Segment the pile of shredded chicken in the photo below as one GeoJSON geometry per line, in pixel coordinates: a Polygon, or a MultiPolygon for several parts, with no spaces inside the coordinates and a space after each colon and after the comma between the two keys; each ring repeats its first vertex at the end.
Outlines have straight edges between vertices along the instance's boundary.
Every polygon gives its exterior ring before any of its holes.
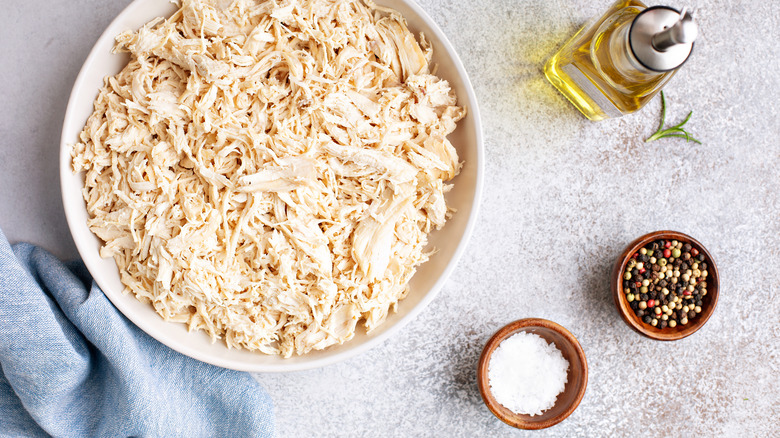
{"type": "Polygon", "coordinates": [[[100,256],[115,258],[125,288],[166,318],[224,339],[228,346],[288,357],[351,340],[361,319],[369,332],[379,326],[407,293],[409,279],[430,254],[425,249],[428,233],[443,226],[450,213],[444,197],[460,167],[456,151],[446,137],[464,114],[447,82],[430,73],[431,49],[421,34],[419,43],[398,13],[367,1],[333,0],[254,1],[184,0],[179,10],[167,20],[156,19],[137,31],[117,36],[116,52],[129,52],[132,61],[117,75],[107,78],[72,155],[74,171],[85,172],[84,196],[90,217],[89,227],[104,242],[100,256]]]}

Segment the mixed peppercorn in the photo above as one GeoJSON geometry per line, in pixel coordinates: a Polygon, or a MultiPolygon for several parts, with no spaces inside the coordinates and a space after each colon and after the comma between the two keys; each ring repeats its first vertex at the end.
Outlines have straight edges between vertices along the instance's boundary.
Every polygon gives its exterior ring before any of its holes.
{"type": "Polygon", "coordinates": [[[623,291],[632,309],[643,322],[654,327],[663,328],[685,325],[702,311],[702,300],[707,294],[708,265],[703,254],[692,245],[674,240],[657,240],[643,247],[630,258],[623,274],[623,291]]]}

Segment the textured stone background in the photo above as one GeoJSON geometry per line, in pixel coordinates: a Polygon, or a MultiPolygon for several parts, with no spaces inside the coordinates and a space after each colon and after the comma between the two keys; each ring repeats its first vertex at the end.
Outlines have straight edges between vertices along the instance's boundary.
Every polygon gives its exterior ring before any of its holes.
{"type": "MultiPolygon", "coordinates": [[[[542,78],[542,62],[587,19],[605,10],[610,3],[569,0],[419,0],[451,40],[470,74],[482,111],[487,162],[484,199],[477,229],[455,273],[430,307],[389,341],[349,361],[313,371],[256,376],[275,399],[280,436],[523,436],[494,418],[481,402],[475,381],[476,361],[486,339],[503,324],[524,317],[545,317],[568,327],[583,344],[590,366],[590,383],[581,405],[568,420],[535,436],[777,436],[780,413],[780,267],[780,125],[778,99],[780,87],[780,10],[767,1],[692,0],[702,32],[693,57],[666,88],[670,105],[668,120],[677,122],[694,109],[689,130],[705,142],[701,146],[675,139],[646,144],[642,141],[656,129],[660,104],[657,99],[636,115],[593,124],[582,117],[542,78]],[[675,229],[695,236],[715,255],[722,276],[722,294],[717,311],[707,325],[692,337],[673,343],[657,343],[638,336],[620,321],[612,303],[607,281],[611,265],[622,247],[639,235],[658,229],[675,229]]],[[[0,225],[11,240],[30,240],[66,257],[76,257],[60,203],[57,160],[60,129],[70,89],[91,45],[128,0],[31,0],[7,5],[0,19],[0,225]]]]}

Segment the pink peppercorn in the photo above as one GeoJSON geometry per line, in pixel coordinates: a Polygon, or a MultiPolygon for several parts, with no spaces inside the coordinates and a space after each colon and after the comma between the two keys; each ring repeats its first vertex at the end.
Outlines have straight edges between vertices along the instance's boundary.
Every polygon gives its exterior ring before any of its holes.
{"type": "Polygon", "coordinates": [[[669,258],[671,255],[671,250],[667,249],[666,248],[663,252],[663,254],[665,258],[669,258]]]}

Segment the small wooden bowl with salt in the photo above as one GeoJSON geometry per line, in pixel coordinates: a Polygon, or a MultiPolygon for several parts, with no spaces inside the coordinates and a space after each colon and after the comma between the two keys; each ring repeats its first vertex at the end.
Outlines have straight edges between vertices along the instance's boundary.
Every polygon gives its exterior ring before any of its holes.
{"type": "MultiPolygon", "coordinates": [[[[511,426],[522,429],[542,429],[550,427],[564,420],[577,408],[584,395],[588,379],[588,366],[584,352],[578,341],[568,330],[556,323],[543,319],[529,318],[519,320],[506,325],[493,335],[485,346],[479,360],[477,377],[480,393],[488,409],[499,419],[511,426]],[[491,359],[496,350],[502,342],[521,332],[536,335],[555,349],[547,348],[557,355],[556,348],[568,363],[566,374],[566,382],[562,392],[558,394],[551,408],[542,411],[540,415],[530,415],[514,412],[499,402],[494,393],[498,388],[491,390],[491,378],[490,373],[491,359]]],[[[494,386],[503,382],[492,382],[494,386]]]]}

